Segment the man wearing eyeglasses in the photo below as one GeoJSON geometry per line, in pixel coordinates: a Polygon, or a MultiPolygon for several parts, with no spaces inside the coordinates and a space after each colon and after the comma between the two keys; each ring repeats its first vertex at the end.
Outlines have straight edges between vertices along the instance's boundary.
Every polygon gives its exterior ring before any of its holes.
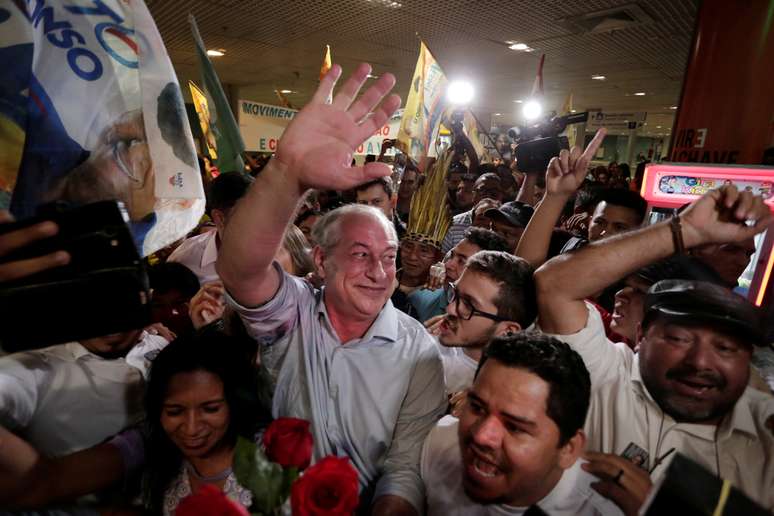
{"type": "Polygon", "coordinates": [[[445,316],[436,330],[441,345],[447,393],[455,393],[471,386],[484,346],[494,337],[517,332],[532,325],[537,313],[533,269],[525,260],[502,251],[481,251],[470,257],[464,270],[455,284],[450,284],[447,289],[448,303],[445,316]]]}

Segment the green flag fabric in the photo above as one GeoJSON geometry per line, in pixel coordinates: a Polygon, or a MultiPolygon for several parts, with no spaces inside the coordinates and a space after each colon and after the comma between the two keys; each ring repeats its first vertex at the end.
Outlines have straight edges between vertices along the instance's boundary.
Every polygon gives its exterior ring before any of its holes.
{"type": "Polygon", "coordinates": [[[189,13],[189,21],[194,39],[199,60],[203,88],[207,98],[210,117],[210,126],[215,136],[218,157],[216,163],[221,172],[244,171],[244,162],[242,158],[242,153],[245,149],[240,131],[214,68],[206,53],[206,48],[200,35],[194,16],[189,13]]]}

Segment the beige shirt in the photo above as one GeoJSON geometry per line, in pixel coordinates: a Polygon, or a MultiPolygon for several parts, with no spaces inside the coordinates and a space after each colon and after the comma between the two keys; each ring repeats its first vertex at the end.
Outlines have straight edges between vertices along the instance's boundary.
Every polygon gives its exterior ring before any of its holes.
{"type": "Polygon", "coordinates": [[[209,231],[209,232],[189,238],[182,242],[168,258],[168,262],[175,262],[184,265],[192,271],[197,277],[201,285],[219,280],[215,267],[218,255],[217,242],[216,236],[218,231],[209,231]]]}
{"type": "MultiPolygon", "coordinates": [[[[585,427],[589,449],[620,455],[631,442],[648,452],[647,468],[652,468],[657,457],[662,457],[673,448],[722,478],[729,480],[754,500],[769,509],[774,509],[774,397],[748,387],[737,402],[731,414],[724,419],[720,426],[679,423],[663,412],[648,392],[640,374],[638,356],[624,343],[613,343],[607,340],[599,312],[587,303],[589,315],[584,329],[574,335],[556,335],[581,355],[590,373],[592,382],[591,404],[585,427]]],[[[651,475],[654,481],[661,477],[673,456],[673,452],[651,475]]]]}
{"type": "Polygon", "coordinates": [[[62,456],[96,445],[127,427],[138,422],[143,416],[142,400],[147,372],[152,359],[168,342],[161,337],[143,332],[139,341],[125,358],[105,359],[91,353],[80,344],[75,342],[11,354],[0,358],[0,424],[20,435],[46,456],[62,456]]]}

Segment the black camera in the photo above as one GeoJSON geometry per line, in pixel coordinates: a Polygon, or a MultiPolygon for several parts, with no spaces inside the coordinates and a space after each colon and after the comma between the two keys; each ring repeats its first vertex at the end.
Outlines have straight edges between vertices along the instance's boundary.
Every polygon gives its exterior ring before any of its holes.
{"type": "Polygon", "coordinates": [[[517,143],[515,154],[518,170],[525,173],[541,173],[545,171],[552,157],[558,156],[561,150],[569,147],[567,138],[559,135],[565,130],[568,125],[588,121],[588,111],[583,113],[571,114],[559,117],[555,116],[533,125],[525,126],[515,126],[508,130],[508,136],[517,143]]]}
{"type": "Polygon", "coordinates": [[[103,201],[75,208],[57,204],[44,206],[35,217],[10,224],[0,224],[0,235],[49,220],[58,224],[59,230],[55,236],[37,241],[0,258],[1,263],[37,257],[61,250],[67,251],[71,258],[68,265],[51,269],[13,281],[0,283],[0,311],[3,315],[3,323],[0,327],[0,340],[5,351],[11,352],[100,336],[142,328],[150,323],[150,294],[148,277],[119,204],[114,201],[103,201]]]}

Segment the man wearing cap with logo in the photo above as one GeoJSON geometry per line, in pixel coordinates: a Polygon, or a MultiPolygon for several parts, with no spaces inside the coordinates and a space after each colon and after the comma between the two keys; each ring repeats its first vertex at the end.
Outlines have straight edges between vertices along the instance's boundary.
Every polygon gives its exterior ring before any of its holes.
{"type": "Polygon", "coordinates": [[[491,229],[506,239],[509,245],[509,251],[513,253],[534,211],[532,207],[519,201],[513,201],[504,204],[498,208],[489,209],[485,213],[492,221],[491,229]]]}
{"type": "Polygon", "coordinates": [[[540,327],[544,332],[557,335],[581,355],[593,379],[591,403],[586,426],[590,462],[585,468],[603,479],[596,489],[618,503],[628,513],[640,507],[653,481],[660,477],[677,451],[728,481],[769,510],[774,506],[774,397],[748,388],[752,350],[764,342],[758,310],[745,300],[716,285],[693,281],[662,281],[651,287],[645,299],[644,317],[637,333],[637,353],[622,343],[612,345],[606,340],[600,315],[584,299],[654,261],[702,244],[740,242],[766,229],[772,216],[761,198],[727,185],[702,196],[677,218],[590,245],[575,253],[559,256],[543,265],[536,273],[540,327]],[[606,267],[606,275],[589,274],[602,264],[606,267]]]}

